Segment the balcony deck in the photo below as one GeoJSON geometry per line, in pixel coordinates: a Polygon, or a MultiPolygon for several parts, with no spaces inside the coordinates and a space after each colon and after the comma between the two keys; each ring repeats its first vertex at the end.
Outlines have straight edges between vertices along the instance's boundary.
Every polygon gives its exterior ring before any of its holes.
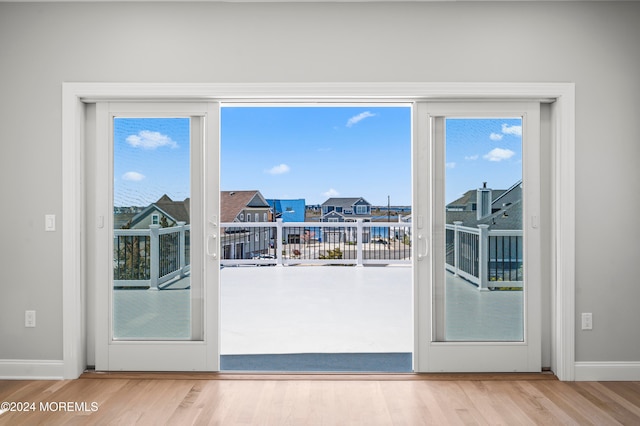
{"type": "MultiPolygon", "coordinates": [[[[291,266],[287,267],[230,267],[221,270],[221,354],[236,354],[413,352],[413,319],[412,270],[410,266],[364,267],[322,266],[291,266]]],[[[447,306],[448,338],[461,341],[471,336],[481,340],[500,339],[519,340],[522,336],[522,291],[501,291],[481,292],[470,283],[447,273],[447,291],[449,296],[447,306]]],[[[116,311],[115,334],[120,337],[155,337],[186,338],[189,334],[189,294],[188,277],[160,290],[114,290],[116,311]]]]}

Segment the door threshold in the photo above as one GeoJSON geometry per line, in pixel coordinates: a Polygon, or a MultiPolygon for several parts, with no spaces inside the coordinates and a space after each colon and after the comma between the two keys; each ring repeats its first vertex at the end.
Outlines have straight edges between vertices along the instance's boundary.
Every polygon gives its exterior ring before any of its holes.
{"type": "Polygon", "coordinates": [[[413,356],[411,352],[367,352],[363,353],[296,353],[220,355],[220,371],[226,373],[234,372],[285,373],[368,373],[372,374],[385,373],[413,373],[412,360],[413,356]]]}
{"type": "Polygon", "coordinates": [[[92,370],[86,370],[79,379],[108,379],[141,380],[260,380],[283,381],[289,380],[324,381],[533,381],[558,380],[553,372],[545,371],[538,373],[394,373],[330,373],[310,372],[288,373],[223,372],[128,372],[124,371],[112,372],[104,372],[92,370]]]}

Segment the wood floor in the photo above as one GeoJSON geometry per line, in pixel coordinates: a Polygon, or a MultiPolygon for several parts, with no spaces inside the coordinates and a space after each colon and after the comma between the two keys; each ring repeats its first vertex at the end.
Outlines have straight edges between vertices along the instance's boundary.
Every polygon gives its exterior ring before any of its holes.
{"type": "Polygon", "coordinates": [[[480,425],[572,424],[581,425],[640,425],[640,382],[559,382],[552,374],[528,375],[286,375],[144,374],[92,374],[84,375],[77,380],[59,381],[0,381],[0,401],[10,402],[10,409],[23,411],[6,411],[0,415],[0,425],[72,424],[155,425],[165,424],[174,425],[208,424],[233,425],[480,425]]]}

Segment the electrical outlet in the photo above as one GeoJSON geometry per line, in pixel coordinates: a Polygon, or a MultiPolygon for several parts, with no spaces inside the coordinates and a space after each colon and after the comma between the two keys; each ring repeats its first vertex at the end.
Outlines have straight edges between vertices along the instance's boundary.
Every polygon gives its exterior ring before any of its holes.
{"type": "Polygon", "coordinates": [[[593,322],[592,313],[582,313],[582,330],[592,330],[593,326],[593,322]]]}
{"type": "Polygon", "coordinates": [[[25,313],[25,327],[27,327],[32,328],[36,326],[36,311],[32,310],[26,310],[25,313]]]}

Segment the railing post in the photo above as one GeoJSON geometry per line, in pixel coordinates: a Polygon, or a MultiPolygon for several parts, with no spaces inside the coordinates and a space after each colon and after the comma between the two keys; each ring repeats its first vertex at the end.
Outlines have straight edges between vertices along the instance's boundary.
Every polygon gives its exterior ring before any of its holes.
{"type": "Polygon", "coordinates": [[[454,221],[454,260],[453,264],[454,268],[454,276],[459,276],[458,271],[460,248],[459,226],[461,226],[463,222],[461,221],[454,221]]]}
{"type": "Polygon", "coordinates": [[[356,244],[357,260],[356,267],[363,267],[363,248],[364,234],[363,219],[360,218],[356,220],[357,225],[356,244]]]}
{"type": "Polygon", "coordinates": [[[149,225],[150,231],[150,290],[158,290],[159,272],[160,267],[159,262],[160,253],[159,252],[159,233],[160,225],[149,225]]]}
{"type": "Polygon", "coordinates": [[[479,247],[478,270],[479,280],[478,287],[480,291],[489,291],[488,285],[489,249],[488,239],[489,235],[489,225],[478,225],[479,231],[479,247]]]}
{"type": "Polygon", "coordinates": [[[276,266],[282,267],[284,264],[283,260],[284,256],[282,252],[283,250],[283,219],[279,218],[280,219],[276,219],[276,237],[274,243],[274,249],[276,256],[276,266]]]}
{"type": "Polygon", "coordinates": [[[180,271],[180,277],[184,277],[184,271],[186,264],[186,260],[185,262],[186,257],[185,255],[186,251],[185,238],[185,228],[186,222],[182,221],[177,221],[177,225],[179,229],[179,263],[178,268],[180,271]]]}

